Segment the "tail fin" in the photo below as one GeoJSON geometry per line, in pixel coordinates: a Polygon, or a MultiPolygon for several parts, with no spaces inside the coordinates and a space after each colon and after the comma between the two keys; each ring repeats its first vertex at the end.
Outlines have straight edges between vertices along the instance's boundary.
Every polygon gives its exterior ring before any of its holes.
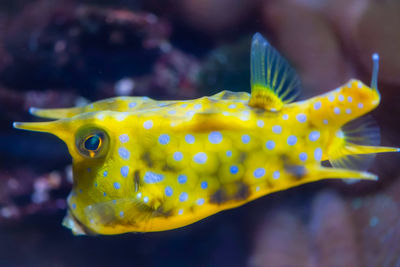
{"type": "Polygon", "coordinates": [[[367,116],[351,122],[342,127],[337,133],[329,152],[329,160],[333,167],[364,171],[368,169],[375,157],[375,153],[390,152],[398,152],[400,148],[387,147],[379,146],[380,142],[380,135],[379,128],[371,116],[367,116]]]}

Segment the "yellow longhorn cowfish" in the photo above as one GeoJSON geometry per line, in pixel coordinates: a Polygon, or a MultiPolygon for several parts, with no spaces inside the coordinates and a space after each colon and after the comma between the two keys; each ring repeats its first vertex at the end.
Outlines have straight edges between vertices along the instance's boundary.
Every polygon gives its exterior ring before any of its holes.
{"type": "Polygon", "coordinates": [[[291,102],[299,95],[300,80],[287,61],[258,32],[253,37],[251,49],[251,93],[223,91],[213,96],[183,101],[158,101],[141,97],[117,97],[93,103],[84,107],[61,109],[31,109],[32,114],[40,117],[58,119],[50,122],[14,123],[14,128],[52,133],[66,143],[73,160],[73,187],[68,199],[68,213],[63,223],[76,234],[118,234],[128,232],[146,232],[167,230],[182,227],[224,210],[239,206],[269,193],[328,178],[377,180],[377,176],[365,171],[370,154],[400,151],[396,148],[378,146],[379,138],[379,129],[368,120],[359,121],[352,126],[351,121],[369,112],[378,106],[380,97],[377,86],[378,54],[373,54],[373,68],[371,88],[357,80],[352,80],[335,90],[305,101],[291,102]],[[323,167],[320,162],[330,160],[331,167],[323,167]]]}

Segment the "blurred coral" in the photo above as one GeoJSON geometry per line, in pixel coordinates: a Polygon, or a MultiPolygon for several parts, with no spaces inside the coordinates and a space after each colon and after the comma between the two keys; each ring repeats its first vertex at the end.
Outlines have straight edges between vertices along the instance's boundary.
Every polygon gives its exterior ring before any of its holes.
{"type": "Polygon", "coordinates": [[[64,210],[66,207],[66,202],[65,197],[70,187],[70,183],[67,182],[64,175],[57,171],[52,172],[39,177],[29,169],[22,170],[0,174],[0,223],[11,223],[23,219],[27,216],[38,213],[44,216],[49,213],[53,213],[58,210],[64,210]]]}
{"type": "Polygon", "coordinates": [[[7,60],[8,64],[3,63],[2,70],[0,76],[5,84],[19,89],[41,88],[50,86],[60,88],[74,88],[80,90],[86,97],[96,95],[97,86],[103,82],[114,80],[122,75],[142,75],[151,71],[152,65],[157,59],[162,49],[166,44],[170,30],[169,24],[150,13],[140,12],[75,4],[73,1],[60,1],[56,2],[45,0],[40,0],[26,6],[24,10],[16,16],[9,19],[7,30],[3,32],[2,39],[6,40],[5,46],[11,59],[7,60]]]}
{"type": "Polygon", "coordinates": [[[302,218],[298,212],[294,212],[298,207],[285,208],[268,214],[260,226],[260,230],[257,234],[255,240],[255,249],[249,261],[249,266],[397,266],[400,262],[400,246],[398,242],[400,235],[400,200],[397,196],[400,188],[400,183],[396,182],[391,188],[377,194],[372,194],[362,197],[348,197],[344,198],[336,192],[331,190],[323,190],[314,197],[310,209],[310,217],[302,218]]]}

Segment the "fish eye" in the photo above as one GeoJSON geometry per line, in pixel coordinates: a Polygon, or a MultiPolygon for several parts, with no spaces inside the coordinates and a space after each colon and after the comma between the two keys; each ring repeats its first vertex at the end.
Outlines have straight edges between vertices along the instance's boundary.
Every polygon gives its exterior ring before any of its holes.
{"type": "Polygon", "coordinates": [[[107,150],[109,140],[108,136],[104,130],[97,128],[86,128],[78,130],[76,137],[76,146],[80,154],[86,157],[93,158],[98,158],[105,155],[105,153],[107,150]]]}
{"type": "Polygon", "coordinates": [[[84,142],[84,148],[89,151],[96,151],[101,147],[102,143],[102,138],[98,135],[89,135],[84,142]]]}

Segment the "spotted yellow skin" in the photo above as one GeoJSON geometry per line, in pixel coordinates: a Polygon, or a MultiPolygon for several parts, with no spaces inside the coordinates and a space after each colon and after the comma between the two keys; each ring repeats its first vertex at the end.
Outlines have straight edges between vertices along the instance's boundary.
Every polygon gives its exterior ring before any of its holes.
{"type": "Polygon", "coordinates": [[[347,144],[341,128],[344,124],[369,112],[379,104],[380,98],[378,91],[370,88],[357,80],[352,80],[334,91],[300,102],[288,103],[277,101],[275,96],[262,100],[263,92],[259,89],[254,95],[224,91],[213,96],[183,101],[160,101],[139,97],[120,97],[108,99],[77,108],[44,110],[32,109],[33,115],[59,119],[51,122],[33,123],[15,123],[16,128],[49,132],[56,135],[66,143],[73,160],[73,187],[68,199],[69,212],[63,223],[76,234],[117,234],[129,232],[145,232],[169,230],[190,224],[223,210],[239,206],[262,196],[302,184],[328,178],[343,178],[376,179],[375,175],[367,172],[344,169],[326,168],[321,166],[321,160],[334,160],[345,155],[398,151],[394,148],[374,147],[347,144]],[[103,147],[91,154],[82,153],[81,141],[88,137],[80,134],[95,129],[104,133],[103,147]]]}

